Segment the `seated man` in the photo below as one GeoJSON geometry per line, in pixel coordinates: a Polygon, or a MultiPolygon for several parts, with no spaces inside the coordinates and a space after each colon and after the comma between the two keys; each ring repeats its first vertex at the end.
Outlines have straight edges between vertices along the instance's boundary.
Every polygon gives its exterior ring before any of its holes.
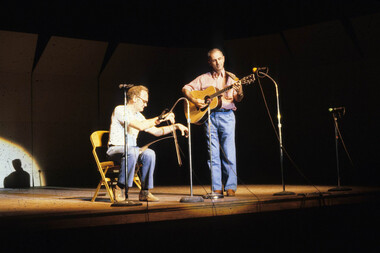
{"type": "Polygon", "coordinates": [[[126,114],[124,117],[124,105],[119,105],[114,110],[111,119],[110,131],[107,154],[111,159],[121,161],[121,167],[117,184],[114,189],[114,197],[116,202],[124,201],[128,196],[128,187],[132,187],[136,163],[139,159],[142,164],[141,189],[139,196],[139,201],[156,201],[160,200],[148,191],[153,188],[153,174],[155,167],[155,163],[156,159],[154,151],[148,148],[140,153],[140,149],[137,145],[137,138],[140,131],[144,131],[156,136],[160,136],[168,134],[178,129],[184,135],[188,133],[188,129],[183,125],[178,123],[174,124],[174,113],[169,113],[165,114],[161,117],[155,117],[147,120],[141,113],[147,105],[148,101],[148,88],[140,85],[130,88],[127,93],[128,102],[126,106],[126,114]],[[128,166],[128,183],[125,182],[124,135],[124,122],[126,118],[128,127],[127,132],[128,156],[127,164],[128,166]],[[170,121],[173,125],[167,126],[155,127],[164,121],[170,121]],[[122,193],[125,188],[125,194],[122,193]]]}

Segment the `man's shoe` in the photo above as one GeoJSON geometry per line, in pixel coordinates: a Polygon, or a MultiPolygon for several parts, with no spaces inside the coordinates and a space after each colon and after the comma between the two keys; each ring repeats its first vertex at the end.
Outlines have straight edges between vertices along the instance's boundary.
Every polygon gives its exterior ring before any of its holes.
{"type": "Polygon", "coordinates": [[[231,197],[235,196],[235,191],[231,189],[228,189],[227,192],[227,196],[231,197]]]}
{"type": "Polygon", "coordinates": [[[125,195],[123,189],[121,189],[117,184],[113,189],[113,193],[115,202],[120,202],[125,201],[125,195]]]}
{"type": "Polygon", "coordinates": [[[214,190],[215,195],[216,194],[223,195],[223,194],[222,190],[214,190]]]}
{"type": "Polygon", "coordinates": [[[159,200],[160,199],[156,197],[147,190],[141,190],[139,194],[139,200],[141,201],[154,202],[158,202],[159,200]]]}

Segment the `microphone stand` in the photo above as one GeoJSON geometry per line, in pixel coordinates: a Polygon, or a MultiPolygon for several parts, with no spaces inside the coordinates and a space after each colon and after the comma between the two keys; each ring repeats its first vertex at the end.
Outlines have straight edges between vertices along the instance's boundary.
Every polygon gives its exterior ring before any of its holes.
{"type": "Polygon", "coordinates": [[[188,137],[188,141],[189,157],[189,161],[190,181],[190,196],[182,197],[180,200],[180,202],[185,203],[191,203],[200,202],[204,202],[203,198],[200,196],[193,196],[193,191],[192,172],[192,161],[191,142],[191,131],[190,129],[191,125],[190,112],[190,108],[188,99],[184,98],[181,99],[183,99],[186,101],[187,107],[187,113],[188,117],[187,117],[188,137]]]}
{"type": "Polygon", "coordinates": [[[339,138],[338,129],[337,113],[340,117],[340,113],[338,112],[334,112],[333,110],[332,114],[334,121],[335,140],[336,157],[337,175],[337,187],[329,189],[328,191],[347,191],[352,190],[351,188],[341,187],[340,180],[340,168],[339,164],[338,145],[339,138]]]}
{"type": "Polygon", "coordinates": [[[124,97],[124,158],[122,158],[125,162],[124,161],[125,181],[125,197],[126,197],[125,201],[119,202],[115,202],[110,206],[113,207],[137,206],[142,205],[142,203],[129,200],[128,199],[127,188],[128,190],[128,131],[127,110],[127,90],[133,86],[135,86],[133,84],[130,84],[126,85],[120,85],[119,87],[123,89],[124,97]]]}
{"type": "Polygon", "coordinates": [[[278,86],[274,79],[269,76],[268,74],[263,72],[257,71],[258,78],[259,76],[260,78],[259,73],[267,77],[274,83],[276,91],[277,112],[278,126],[279,134],[279,138],[280,158],[280,163],[281,171],[282,185],[283,191],[281,192],[275,193],[272,195],[276,196],[291,195],[295,195],[295,193],[293,192],[286,191],[285,188],[284,172],[283,163],[283,153],[282,134],[282,129],[281,118],[279,100],[279,95],[278,86]]]}
{"type": "Polygon", "coordinates": [[[213,179],[212,158],[212,152],[211,145],[212,147],[211,138],[211,125],[210,114],[211,114],[210,110],[210,106],[208,106],[208,123],[209,141],[209,148],[210,162],[211,180],[211,193],[209,193],[203,196],[203,198],[208,199],[215,199],[224,198],[223,193],[222,194],[218,194],[213,191],[213,179]]]}

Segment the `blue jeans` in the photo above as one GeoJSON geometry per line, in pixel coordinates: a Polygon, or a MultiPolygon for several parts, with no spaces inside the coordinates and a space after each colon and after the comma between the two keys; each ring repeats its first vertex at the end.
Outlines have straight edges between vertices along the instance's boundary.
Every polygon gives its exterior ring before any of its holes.
{"type": "MultiPolygon", "coordinates": [[[[139,155],[140,148],[136,146],[131,146],[133,147],[128,147],[128,173],[127,177],[128,187],[132,187],[135,170],[136,163],[139,161],[142,165],[141,172],[141,184],[142,190],[147,190],[153,188],[153,175],[155,167],[156,157],[155,152],[151,149],[147,149],[139,155]]],[[[110,146],[107,151],[107,155],[113,160],[119,162],[120,160],[121,169],[118,178],[118,184],[125,185],[125,171],[124,146],[110,146]]]]}
{"type": "MultiPolygon", "coordinates": [[[[237,187],[236,155],[235,138],[235,113],[231,110],[226,111],[215,111],[210,114],[210,122],[212,162],[212,166],[210,166],[210,160],[207,161],[211,170],[212,167],[212,190],[223,190],[223,184],[224,186],[224,190],[230,189],[236,191],[237,187]]],[[[205,130],[207,139],[208,151],[210,151],[208,120],[205,121],[205,130]]]]}

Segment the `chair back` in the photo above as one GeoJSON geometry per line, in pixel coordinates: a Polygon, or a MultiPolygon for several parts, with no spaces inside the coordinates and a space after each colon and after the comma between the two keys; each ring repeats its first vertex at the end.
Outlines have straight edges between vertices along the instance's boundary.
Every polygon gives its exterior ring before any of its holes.
{"type": "Polygon", "coordinates": [[[94,202],[97,196],[102,185],[104,185],[112,203],[114,203],[114,196],[111,188],[108,184],[113,184],[117,181],[117,176],[110,177],[109,174],[113,174],[115,175],[119,173],[119,166],[115,166],[113,161],[107,161],[106,156],[107,145],[109,136],[109,131],[105,130],[94,131],[90,136],[90,140],[93,148],[92,151],[98,170],[101,176],[101,179],[96,189],[93,197],[91,201],[94,202]]]}
{"type": "Polygon", "coordinates": [[[110,131],[104,130],[98,130],[100,131],[96,131],[91,134],[90,138],[93,148],[96,149],[94,148],[105,146],[104,144],[106,144],[108,140],[109,132],[110,131]]]}
{"type": "Polygon", "coordinates": [[[107,149],[106,143],[107,144],[109,136],[109,131],[105,130],[98,130],[100,131],[96,131],[91,134],[90,138],[93,148],[92,152],[96,161],[97,165],[100,165],[100,162],[106,160],[105,153],[107,149]]]}

